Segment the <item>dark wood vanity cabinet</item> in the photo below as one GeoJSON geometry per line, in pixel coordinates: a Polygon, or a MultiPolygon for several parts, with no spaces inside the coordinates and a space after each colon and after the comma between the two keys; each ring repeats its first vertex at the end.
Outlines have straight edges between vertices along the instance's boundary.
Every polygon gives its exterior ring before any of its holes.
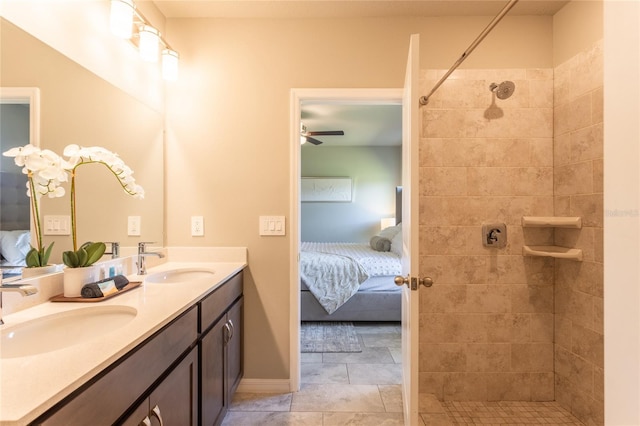
{"type": "Polygon", "coordinates": [[[229,280],[217,295],[215,291],[201,302],[201,326],[203,331],[199,346],[200,353],[201,383],[201,418],[203,426],[217,425],[221,423],[229,407],[232,398],[242,376],[243,369],[242,336],[243,301],[242,290],[242,275],[238,274],[229,280]],[[220,308],[223,307],[222,314],[220,308]]]}
{"type": "Polygon", "coordinates": [[[129,426],[147,425],[182,426],[212,425],[221,423],[242,376],[243,276],[240,272],[227,280],[166,326],[32,423],[36,425],[106,425],[119,424],[129,426]]]}
{"type": "Polygon", "coordinates": [[[198,422],[198,358],[197,349],[193,348],[189,353],[154,389],[122,424],[124,426],[154,425],[175,426],[196,426],[198,422]]]}

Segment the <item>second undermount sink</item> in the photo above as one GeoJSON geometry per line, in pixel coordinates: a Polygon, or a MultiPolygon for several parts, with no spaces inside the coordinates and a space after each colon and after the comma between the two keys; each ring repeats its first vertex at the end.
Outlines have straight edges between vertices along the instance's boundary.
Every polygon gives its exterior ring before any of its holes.
{"type": "Polygon", "coordinates": [[[64,348],[104,336],[107,333],[118,329],[126,325],[136,317],[137,311],[134,307],[110,305],[75,309],[37,318],[3,329],[1,335],[1,344],[0,357],[4,359],[36,355],[64,348]]]}
{"type": "Polygon", "coordinates": [[[185,268],[183,269],[175,269],[166,271],[162,271],[150,274],[145,278],[145,283],[180,283],[196,281],[204,279],[210,279],[215,275],[215,271],[210,269],[198,268],[185,268]]]}

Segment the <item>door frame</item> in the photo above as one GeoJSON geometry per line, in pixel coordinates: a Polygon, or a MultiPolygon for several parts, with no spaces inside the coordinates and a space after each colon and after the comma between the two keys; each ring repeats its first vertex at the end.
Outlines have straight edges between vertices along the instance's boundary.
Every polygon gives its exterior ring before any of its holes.
{"type": "Polygon", "coordinates": [[[348,104],[355,104],[402,105],[403,99],[403,89],[365,88],[361,89],[345,88],[293,88],[290,94],[290,207],[289,215],[290,219],[289,233],[290,251],[290,299],[289,303],[290,309],[290,337],[289,388],[291,392],[297,392],[300,388],[300,289],[299,266],[300,226],[300,208],[301,149],[300,138],[301,102],[318,101],[325,103],[348,104]]]}

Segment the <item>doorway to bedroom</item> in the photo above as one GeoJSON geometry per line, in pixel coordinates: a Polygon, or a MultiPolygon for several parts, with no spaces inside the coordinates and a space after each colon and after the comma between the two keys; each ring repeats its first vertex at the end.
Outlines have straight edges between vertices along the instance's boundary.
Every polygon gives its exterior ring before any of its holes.
{"type": "MultiPolygon", "coordinates": [[[[300,382],[302,391],[325,392],[332,394],[357,391],[379,393],[382,405],[372,409],[402,418],[401,385],[402,378],[401,327],[401,292],[392,279],[401,273],[401,209],[402,151],[402,106],[400,101],[343,99],[339,100],[304,100],[300,106],[300,150],[299,157],[300,197],[298,221],[299,230],[300,322],[300,382]]],[[[354,406],[348,411],[363,411],[354,406]]]]}

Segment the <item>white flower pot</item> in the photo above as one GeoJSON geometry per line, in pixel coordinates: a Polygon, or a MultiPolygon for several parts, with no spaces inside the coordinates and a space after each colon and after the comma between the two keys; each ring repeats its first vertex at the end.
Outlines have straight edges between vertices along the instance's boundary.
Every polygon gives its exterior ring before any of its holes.
{"type": "Polygon", "coordinates": [[[87,267],[73,268],[68,267],[64,269],[64,297],[81,297],[81,288],[85,285],[99,280],[99,268],[92,266],[87,267]]]}
{"type": "Polygon", "coordinates": [[[53,264],[55,265],[50,265],[38,267],[26,267],[22,269],[22,278],[27,279],[25,278],[30,278],[41,275],[53,273],[57,271],[57,265],[53,264]]]}

